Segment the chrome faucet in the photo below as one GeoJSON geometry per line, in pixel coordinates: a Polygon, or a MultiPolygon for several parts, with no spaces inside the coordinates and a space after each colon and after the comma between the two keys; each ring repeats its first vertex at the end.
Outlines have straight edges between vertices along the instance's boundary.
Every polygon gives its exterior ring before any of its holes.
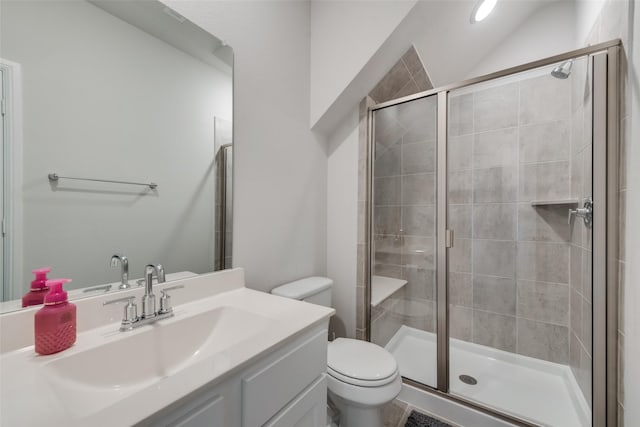
{"type": "Polygon", "coordinates": [[[160,264],[154,265],[149,263],[145,268],[145,293],[142,299],[142,318],[153,318],[158,314],[156,311],[156,301],[155,296],[153,293],[153,282],[154,272],[157,279],[158,284],[165,283],[166,281],[164,267],[160,264]]]}
{"type": "Polygon", "coordinates": [[[153,323],[158,320],[173,316],[173,309],[171,303],[171,298],[167,291],[185,287],[182,285],[175,286],[162,289],[162,296],[160,300],[160,309],[156,311],[156,298],[153,292],[153,282],[154,272],[159,284],[166,282],[164,268],[159,263],[158,265],[148,264],[145,268],[144,285],[145,283],[145,292],[142,298],[142,313],[138,317],[137,306],[135,302],[135,297],[131,296],[117,299],[105,302],[103,305],[107,305],[120,302],[127,302],[124,310],[124,314],[120,329],[122,331],[128,331],[147,324],[153,323]]]}
{"type": "Polygon", "coordinates": [[[130,288],[128,281],[128,258],[123,255],[114,254],[111,259],[111,267],[116,269],[120,263],[121,269],[121,283],[118,289],[126,289],[130,288]]]}
{"type": "Polygon", "coordinates": [[[142,299],[142,318],[152,318],[156,316],[156,301],[155,296],[153,293],[153,277],[155,272],[159,284],[165,282],[165,276],[164,269],[161,264],[156,265],[148,264],[145,268],[145,293],[142,299]]]}

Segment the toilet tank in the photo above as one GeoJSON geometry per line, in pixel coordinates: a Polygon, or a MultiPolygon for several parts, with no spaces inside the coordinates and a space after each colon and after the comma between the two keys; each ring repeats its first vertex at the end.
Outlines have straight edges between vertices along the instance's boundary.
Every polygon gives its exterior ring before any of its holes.
{"type": "Polygon", "coordinates": [[[331,279],[324,277],[308,277],[293,282],[287,283],[272,289],[271,293],[280,296],[300,300],[311,303],[328,307],[331,307],[331,289],[333,282],[331,279]]]}

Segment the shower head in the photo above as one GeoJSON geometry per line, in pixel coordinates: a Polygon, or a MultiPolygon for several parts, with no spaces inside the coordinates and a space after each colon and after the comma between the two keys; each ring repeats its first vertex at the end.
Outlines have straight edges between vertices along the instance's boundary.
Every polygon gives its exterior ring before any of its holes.
{"type": "Polygon", "coordinates": [[[571,59],[564,62],[560,65],[555,67],[551,72],[551,75],[556,78],[563,79],[567,79],[569,76],[571,72],[572,66],[574,61],[575,60],[571,59]]]}

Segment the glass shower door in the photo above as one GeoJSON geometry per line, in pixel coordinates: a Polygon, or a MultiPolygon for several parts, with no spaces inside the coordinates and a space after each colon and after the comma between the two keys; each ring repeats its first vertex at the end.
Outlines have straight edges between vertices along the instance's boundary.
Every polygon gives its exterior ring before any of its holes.
{"type": "Polygon", "coordinates": [[[568,212],[583,207],[592,194],[591,75],[588,57],[582,58],[451,91],[448,100],[448,228],[454,230],[455,242],[449,253],[448,273],[450,392],[460,397],[538,424],[567,427],[591,425],[591,234],[588,222],[568,212]],[[554,68],[562,65],[571,72],[567,75],[551,74],[554,68]]]}
{"type": "Polygon", "coordinates": [[[435,236],[436,210],[436,126],[437,102],[434,96],[379,109],[374,112],[374,136],[372,256],[371,305],[371,341],[388,349],[396,358],[402,376],[432,387],[436,387],[436,299],[435,268],[436,240],[435,236]]]}

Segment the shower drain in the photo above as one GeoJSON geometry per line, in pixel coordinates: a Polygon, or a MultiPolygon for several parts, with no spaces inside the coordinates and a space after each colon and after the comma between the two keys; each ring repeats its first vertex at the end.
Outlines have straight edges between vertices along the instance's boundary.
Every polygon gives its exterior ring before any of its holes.
{"type": "Polygon", "coordinates": [[[460,374],[459,379],[464,383],[470,385],[475,385],[477,384],[477,380],[473,377],[469,375],[463,375],[465,374],[461,375],[460,374]]]}

